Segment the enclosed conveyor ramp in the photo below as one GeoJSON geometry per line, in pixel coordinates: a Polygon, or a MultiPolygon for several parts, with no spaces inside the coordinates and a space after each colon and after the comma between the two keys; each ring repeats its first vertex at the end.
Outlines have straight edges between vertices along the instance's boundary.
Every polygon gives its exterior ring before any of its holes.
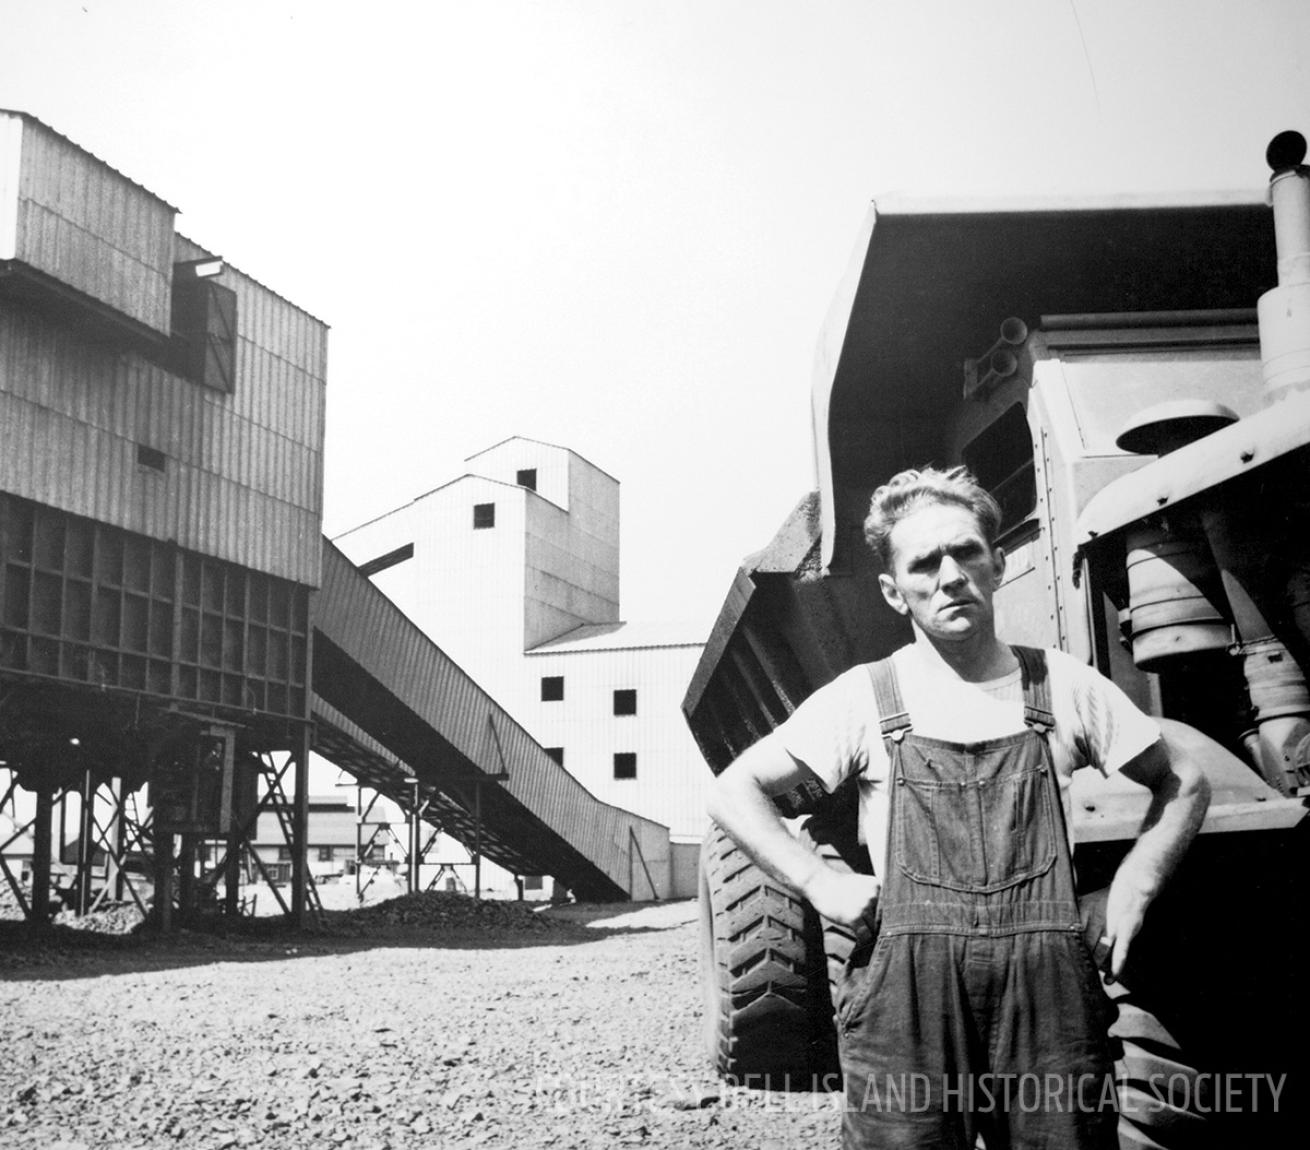
{"type": "Polygon", "coordinates": [[[518,874],[551,874],[583,900],[662,896],[668,889],[669,828],[596,799],[325,538],[322,583],[313,607],[314,750],[392,798],[427,801],[426,818],[494,862],[518,874]]]}

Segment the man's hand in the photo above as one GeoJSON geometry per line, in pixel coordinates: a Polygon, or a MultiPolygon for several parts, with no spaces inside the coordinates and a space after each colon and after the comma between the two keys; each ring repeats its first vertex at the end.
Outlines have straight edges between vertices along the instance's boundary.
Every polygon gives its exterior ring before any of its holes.
{"type": "Polygon", "coordinates": [[[1108,977],[1112,982],[1122,974],[1130,947],[1141,927],[1148,907],[1175,869],[1200,827],[1209,802],[1210,788],[1197,762],[1205,743],[1212,742],[1198,732],[1183,729],[1182,739],[1171,730],[1168,742],[1164,738],[1123,766],[1123,775],[1149,788],[1153,794],[1138,839],[1120,865],[1111,884],[1106,907],[1106,924],[1103,941],[1111,948],[1108,977]]]}
{"type": "Polygon", "coordinates": [[[863,918],[870,916],[880,894],[881,884],[879,877],[864,874],[840,872],[824,864],[817,868],[803,891],[806,898],[820,915],[838,924],[853,927],[863,918]]]}
{"type": "Polygon", "coordinates": [[[820,915],[840,925],[853,926],[869,913],[879,896],[881,884],[877,877],[833,869],[810,847],[800,842],[782,823],[770,797],[792,789],[808,776],[808,770],[792,758],[774,735],[767,735],[740,755],[715,781],[710,793],[709,814],[765,872],[808,901],[820,915]]]}
{"type": "Polygon", "coordinates": [[[1142,927],[1151,898],[1149,893],[1137,888],[1130,875],[1120,870],[1111,884],[1105,908],[1105,926],[1101,943],[1110,950],[1106,978],[1107,982],[1115,982],[1121,975],[1127,960],[1130,945],[1142,927]]]}

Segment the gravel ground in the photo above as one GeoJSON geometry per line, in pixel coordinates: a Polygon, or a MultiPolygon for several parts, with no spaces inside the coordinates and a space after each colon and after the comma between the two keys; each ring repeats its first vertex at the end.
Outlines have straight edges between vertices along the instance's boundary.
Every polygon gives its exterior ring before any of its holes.
{"type": "Polygon", "coordinates": [[[449,1147],[691,1147],[789,1150],[836,1146],[839,1115],[829,1095],[748,1093],[715,1082],[700,1054],[695,903],[563,907],[540,913],[520,904],[476,904],[459,896],[415,896],[327,916],[324,931],[295,933],[265,919],[243,924],[240,934],[187,931],[166,939],[61,928],[41,938],[15,923],[0,929],[0,1146],[8,1150],[107,1150],[347,1147],[362,1150],[438,1150],[449,1147]]]}

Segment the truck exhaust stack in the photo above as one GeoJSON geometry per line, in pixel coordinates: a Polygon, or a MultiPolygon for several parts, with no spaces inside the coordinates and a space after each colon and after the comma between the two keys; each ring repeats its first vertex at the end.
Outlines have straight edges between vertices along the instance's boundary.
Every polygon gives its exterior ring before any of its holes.
{"type": "Polygon", "coordinates": [[[1306,140],[1299,132],[1289,131],[1278,134],[1269,145],[1265,156],[1273,170],[1268,194],[1274,217],[1279,285],[1262,295],[1257,303],[1266,403],[1272,403],[1294,392],[1310,387],[1310,169],[1303,164],[1306,152],[1306,140]]]}

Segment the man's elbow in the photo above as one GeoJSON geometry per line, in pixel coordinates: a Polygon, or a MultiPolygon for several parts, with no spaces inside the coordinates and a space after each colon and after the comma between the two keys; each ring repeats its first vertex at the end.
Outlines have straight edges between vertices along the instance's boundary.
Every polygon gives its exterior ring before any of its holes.
{"type": "Polygon", "coordinates": [[[1173,772],[1177,780],[1177,794],[1199,808],[1203,815],[1208,807],[1211,797],[1211,788],[1209,780],[1199,765],[1191,760],[1181,760],[1172,763],[1173,772]]]}
{"type": "Polygon", "coordinates": [[[760,789],[749,769],[749,765],[738,758],[716,777],[709,790],[707,802],[707,812],[714,822],[725,827],[731,825],[733,812],[741,808],[743,793],[760,789]]]}
{"type": "Polygon", "coordinates": [[[709,791],[707,810],[711,819],[726,829],[732,824],[734,812],[769,798],[770,791],[765,779],[772,765],[771,746],[766,738],[746,750],[716,777],[709,791]]]}
{"type": "Polygon", "coordinates": [[[709,789],[706,807],[710,819],[719,825],[723,825],[727,813],[731,811],[732,805],[729,794],[730,784],[726,770],[715,778],[709,789]]]}
{"type": "Polygon", "coordinates": [[[1209,782],[1196,756],[1189,752],[1189,747],[1174,745],[1163,739],[1149,748],[1124,768],[1124,773],[1134,781],[1144,785],[1155,794],[1157,801],[1171,802],[1184,799],[1189,805],[1200,804],[1203,810],[1209,801],[1210,792],[1209,782]]]}
{"type": "Polygon", "coordinates": [[[1208,778],[1200,766],[1192,760],[1173,757],[1170,775],[1173,782],[1172,802],[1183,814],[1182,832],[1188,841],[1200,831],[1210,804],[1211,796],[1211,786],[1208,778]]]}

